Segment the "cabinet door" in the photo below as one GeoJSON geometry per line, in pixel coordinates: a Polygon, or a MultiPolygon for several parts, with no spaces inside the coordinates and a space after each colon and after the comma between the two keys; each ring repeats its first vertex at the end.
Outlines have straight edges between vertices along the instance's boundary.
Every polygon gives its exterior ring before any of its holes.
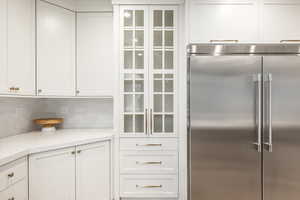
{"type": "Polygon", "coordinates": [[[77,152],[76,163],[76,200],[83,200],[91,199],[104,200],[109,200],[111,192],[110,190],[111,186],[111,174],[110,167],[111,169],[110,146],[109,142],[94,143],[96,144],[83,145],[76,148],[77,152]]]}
{"type": "Polygon", "coordinates": [[[239,40],[239,42],[251,42],[259,40],[259,18],[258,20],[259,12],[258,4],[257,0],[240,0],[232,2],[232,1],[217,0],[213,1],[209,0],[191,0],[190,5],[189,22],[190,42],[202,42],[206,43],[212,40],[239,40]]]}
{"type": "Polygon", "coordinates": [[[282,40],[300,40],[300,28],[299,24],[300,18],[300,0],[264,0],[263,7],[263,26],[262,24],[263,32],[263,38],[264,42],[279,42],[282,40]]]}
{"type": "Polygon", "coordinates": [[[44,95],[75,96],[75,13],[60,7],[38,0],[37,3],[37,65],[38,95],[44,95]]]}
{"type": "Polygon", "coordinates": [[[11,94],[24,95],[35,95],[35,0],[8,0],[8,27],[8,84],[8,88],[13,88],[10,92],[11,94]]]}
{"type": "Polygon", "coordinates": [[[0,192],[0,199],[3,200],[27,200],[28,198],[28,182],[27,178],[25,178],[23,179],[12,186],[5,190],[0,192]]]}
{"type": "Polygon", "coordinates": [[[8,92],[7,79],[7,0],[0,0],[0,93],[3,94],[7,93],[8,92]]]}
{"type": "Polygon", "coordinates": [[[111,13],[78,13],[77,16],[77,95],[82,96],[113,96],[114,85],[115,81],[113,77],[114,72],[113,43],[113,17],[111,13]]]}
{"type": "Polygon", "coordinates": [[[174,135],[176,131],[175,123],[177,118],[176,113],[177,97],[176,99],[177,92],[176,88],[177,82],[177,65],[178,61],[177,50],[177,11],[176,7],[171,7],[155,6],[151,8],[150,20],[151,34],[150,40],[151,45],[149,74],[150,86],[150,135],[174,135]]]}
{"type": "Polygon", "coordinates": [[[29,158],[29,199],[32,200],[74,200],[75,198],[75,148],[68,148],[64,149],[35,154],[31,155],[29,158]]]}
{"type": "Polygon", "coordinates": [[[120,20],[121,24],[120,31],[121,40],[120,53],[121,89],[121,95],[122,99],[121,104],[122,108],[121,113],[121,130],[123,130],[121,134],[145,136],[147,133],[147,120],[148,93],[148,19],[148,11],[146,6],[133,6],[127,7],[121,7],[120,20]]]}

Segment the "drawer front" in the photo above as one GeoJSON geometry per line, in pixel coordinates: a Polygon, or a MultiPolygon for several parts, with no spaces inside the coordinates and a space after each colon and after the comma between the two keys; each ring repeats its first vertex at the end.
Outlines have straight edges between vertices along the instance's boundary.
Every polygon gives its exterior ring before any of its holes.
{"type": "Polygon", "coordinates": [[[178,171],[178,163],[177,152],[173,151],[167,152],[162,153],[153,151],[145,151],[141,152],[131,151],[122,151],[121,154],[121,158],[120,165],[121,173],[135,174],[138,173],[145,173],[150,174],[148,173],[165,174],[176,174],[178,171]]]}
{"type": "Polygon", "coordinates": [[[28,196],[27,193],[28,189],[27,184],[27,178],[24,178],[24,179],[18,182],[13,185],[12,185],[5,190],[1,192],[0,193],[0,199],[3,200],[25,200],[29,199],[26,197],[28,196]]]}
{"type": "Polygon", "coordinates": [[[178,149],[177,144],[177,138],[124,138],[120,139],[120,149],[123,150],[176,150],[178,149]]]}
{"type": "Polygon", "coordinates": [[[146,175],[121,175],[120,185],[121,197],[124,198],[132,198],[136,197],[143,198],[143,197],[148,198],[157,198],[161,197],[176,198],[178,195],[178,183],[177,176],[175,175],[150,175],[152,176],[146,175]]]}
{"type": "Polygon", "coordinates": [[[25,158],[20,158],[22,159],[17,160],[6,165],[0,167],[0,191],[4,190],[4,189],[13,184],[27,177],[27,159],[25,158]]]}

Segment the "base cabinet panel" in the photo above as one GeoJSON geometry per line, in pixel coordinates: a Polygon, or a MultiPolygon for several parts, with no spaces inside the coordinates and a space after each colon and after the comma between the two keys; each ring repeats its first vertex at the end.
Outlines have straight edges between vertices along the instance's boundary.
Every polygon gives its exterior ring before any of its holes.
{"type": "Polygon", "coordinates": [[[3,200],[27,200],[28,198],[28,183],[27,178],[25,178],[11,186],[7,189],[1,192],[0,193],[0,199],[3,200]]]}
{"type": "Polygon", "coordinates": [[[66,149],[58,150],[49,152],[41,153],[30,156],[29,161],[29,199],[32,200],[75,200],[75,155],[71,153],[75,151],[75,148],[68,148],[66,149]]]}

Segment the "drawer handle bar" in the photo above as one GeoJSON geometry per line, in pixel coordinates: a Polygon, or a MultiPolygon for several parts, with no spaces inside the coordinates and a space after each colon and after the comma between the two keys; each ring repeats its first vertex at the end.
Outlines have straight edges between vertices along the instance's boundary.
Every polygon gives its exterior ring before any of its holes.
{"type": "Polygon", "coordinates": [[[162,161],[159,161],[155,162],[157,161],[146,162],[142,162],[136,161],[136,164],[140,164],[151,165],[161,165],[162,163],[162,161]]]}
{"type": "Polygon", "coordinates": [[[7,175],[10,179],[11,178],[14,177],[14,173],[13,172],[7,175]]]}
{"type": "Polygon", "coordinates": [[[162,146],[162,144],[136,144],[136,146],[162,146]]]}
{"type": "Polygon", "coordinates": [[[144,186],[136,185],[137,189],[138,187],[143,188],[162,188],[162,185],[146,185],[144,186]]]}

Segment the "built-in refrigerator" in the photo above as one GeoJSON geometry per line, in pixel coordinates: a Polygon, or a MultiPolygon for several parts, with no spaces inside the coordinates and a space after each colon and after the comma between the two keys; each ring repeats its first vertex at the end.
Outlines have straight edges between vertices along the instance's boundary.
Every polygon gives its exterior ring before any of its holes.
{"type": "Polygon", "coordinates": [[[188,49],[188,113],[189,159],[189,200],[300,200],[300,194],[300,49],[300,45],[296,44],[189,44],[188,49]]]}

